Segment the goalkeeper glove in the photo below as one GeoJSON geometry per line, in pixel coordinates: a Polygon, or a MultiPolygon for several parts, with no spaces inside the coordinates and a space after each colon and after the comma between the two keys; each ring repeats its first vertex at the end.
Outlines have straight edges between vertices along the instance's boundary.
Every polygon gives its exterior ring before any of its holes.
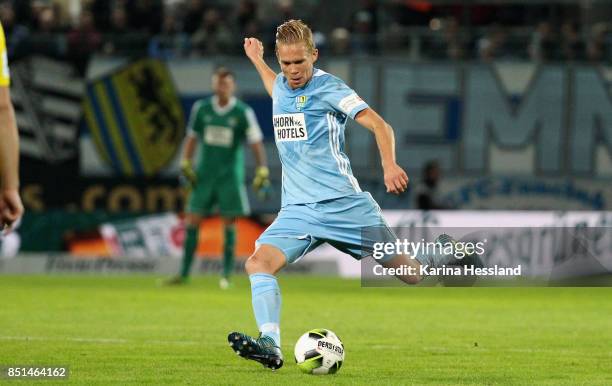
{"type": "Polygon", "coordinates": [[[271,184],[269,178],[269,169],[265,166],[260,166],[256,168],[255,176],[253,180],[253,188],[257,196],[261,200],[265,200],[268,196],[270,192],[271,184]]]}
{"type": "Polygon", "coordinates": [[[194,171],[190,160],[185,159],[181,161],[180,170],[181,168],[182,179],[184,179],[187,185],[191,188],[195,187],[197,181],[197,177],[194,171]]]}

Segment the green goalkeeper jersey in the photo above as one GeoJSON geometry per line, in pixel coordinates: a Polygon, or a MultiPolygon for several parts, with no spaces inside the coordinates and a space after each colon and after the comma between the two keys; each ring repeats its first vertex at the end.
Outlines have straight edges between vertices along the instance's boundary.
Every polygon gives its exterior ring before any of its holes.
{"type": "Polygon", "coordinates": [[[229,103],[222,107],[218,103],[218,99],[215,95],[209,98],[196,101],[191,112],[187,129],[188,135],[197,136],[200,150],[195,169],[198,176],[198,181],[211,182],[221,179],[225,180],[232,179],[238,183],[244,182],[244,144],[262,141],[262,134],[253,110],[248,105],[234,97],[230,98],[229,103]]]}

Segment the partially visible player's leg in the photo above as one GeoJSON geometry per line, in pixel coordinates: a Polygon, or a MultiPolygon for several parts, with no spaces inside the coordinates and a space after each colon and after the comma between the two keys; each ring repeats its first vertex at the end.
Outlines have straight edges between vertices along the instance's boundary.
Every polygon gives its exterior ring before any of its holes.
{"type": "MultiPolygon", "coordinates": [[[[417,260],[413,259],[406,255],[397,255],[392,258],[382,261],[378,261],[382,266],[386,268],[402,268],[407,266],[414,267],[414,272],[419,272],[420,264],[417,260]]],[[[407,284],[412,284],[410,285],[418,284],[423,278],[418,274],[411,275],[407,274],[396,275],[397,279],[398,278],[407,284]]],[[[408,272],[408,270],[396,270],[396,272],[408,272]]]]}
{"type": "Polygon", "coordinates": [[[186,233],[183,248],[183,255],[180,273],[180,278],[184,281],[188,279],[196,250],[198,245],[199,233],[199,227],[202,220],[202,216],[194,213],[187,213],[185,220],[186,233]]]}
{"type": "Polygon", "coordinates": [[[287,264],[295,261],[321,243],[304,232],[312,226],[307,220],[309,216],[304,207],[298,206],[289,206],[282,209],[275,221],[260,237],[257,241],[257,248],[255,252],[247,261],[245,267],[251,283],[253,312],[260,332],[260,336],[257,340],[243,333],[233,332],[229,334],[228,340],[233,350],[243,357],[257,361],[270,368],[274,369],[281,368],[283,361],[282,354],[280,350],[280,320],[281,298],[279,286],[275,274],[287,264]]]}
{"type": "Polygon", "coordinates": [[[222,276],[220,282],[221,289],[227,289],[230,284],[231,275],[234,269],[235,249],[236,240],[235,217],[223,217],[224,231],[224,238],[223,261],[223,267],[222,276]]]}
{"type": "Polygon", "coordinates": [[[185,240],[183,246],[183,253],[179,275],[165,282],[167,284],[181,284],[186,282],[189,276],[195,253],[198,245],[199,231],[199,227],[203,217],[210,213],[215,203],[215,191],[213,185],[202,182],[198,183],[189,196],[186,207],[185,227],[186,231],[185,240]]]}
{"type": "Polygon", "coordinates": [[[251,283],[252,301],[253,310],[260,334],[257,340],[246,334],[238,332],[233,332],[228,335],[228,341],[233,350],[239,355],[247,359],[255,360],[267,367],[275,370],[283,366],[283,358],[280,348],[280,318],[281,300],[280,289],[275,275],[286,263],[285,256],[281,250],[271,245],[259,245],[256,251],[247,261],[245,267],[251,283]]]}
{"type": "Polygon", "coordinates": [[[185,239],[183,245],[183,252],[179,274],[163,282],[166,285],[179,285],[187,283],[194,257],[198,244],[199,226],[202,220],[202,216],[194,213],[187,213],[185,220],[185,239]]]}
{"type": "MultiPolygon", "coordinates": [[[[376,243],[390,243],[395,244],[398,239],[394,232],[387,224],[378,205],[368,192],[360,192],[323,203],[316,204],[317,212],[319,217],[318,222],[322,225],[314,228],[313,237],[324,240],[343,252],[347,253],[358,259],[370,256],[376,243]]],[[[431,267],[439,267],[443,265],[466,264],[474,259],[457,260],[453,255],[440,253],[420,254],[412,258],[408,255],[390,255],[376,261],[387,268],[402,268],[407,266],[415,268],[411,270],[397,270],[404,273],[395,276],[407,284],[417,284],[423,279],[419,273],[421,265],[427,265],[431,267]]],[[[443,244],[456,242],[447,235],[440,235],[435,242],[443,244]]]]}
{"type": "MultiPolygon", "coordinates": [[[[352,256],[358,260],[371,256],[373,251],[373,246],[377,243],[395,243],[397,237],[393,231],[388,225],[382,215],[381,209],[368,192],[360,192],[349,196],[343,197],[323,203],[316,204],[318,212],[320,226],[315,228],[314,237],[324,240],[336,248],[352,256]]],[[[418,273],[419,262],[404,255],[386,256],[376,262],[388,268],[397,268],[405,266],[413,266],[418,273]]],[[[417,274],[411,275],[407,274],[396,276],[407,284],[418,284],[422,278],[417,274]]]]}
{"type": "Polygon", "coordinates": [[[275,275],[286,263],[286,259],[282,251],[274,246],[265,244],[260,246],[252,256],[246,261],[245,268],[248,274],[251,285],[253,310],[258,327],[262,335],[271,337],[275,342],[277,346],[280,346],[280,320],[281,298],[280,289],[275,275]]]}
{"type": "MultiPolygon", "coordinates": [[[[409,266],[414,268],[415,275],[403,274],[398,274],[396,277],[408,284],[417,284],[424,278],[417,272],[421,272],[421,266],[436,267],[459,265],[473,265],[477,267],[482,267],[483,263],[479,256],[475,253],[467,255],[461,259],[457,259],[451,254],[445,254],[440,251],[439,253],[433,252],[428,254],[423,253],[419,253],[413,258],[408,255],[399,255],[378,260],[378,263],[387,268],[401,268],[409,266]]],[[[448,282],[453,282],[457,285],[473,285],[474,279],[457,278],[448,280],[441,276],[440,279],[443,283],[448,285],[448,282]]],[[[444,234],[440,234],[434,242],[443,246],[449,243],[454,244],[457,242],[451,236],[444,234]]],[[[409,270],[400,269],[395,272],[409,272],[409,270]]]]}
{"type": "Polygon", "coordinates": [[[274,275],[286,265],[286,259],[283,251],[274,245],[266,244],[262,244],[257,249],[248,259],[245,264],[245,269],[249,275],[260,273],[274,275]]]}
{"type": "Polygon", "coordinates": [[[241,182],[235,181],[231,180],[220,183],[217,187],[217,192],[220,213],[224,220],[224,240],[223,263],[223,270],[222,277],[220,281],[220,287],[224,289],[229,287],[231,273],[234,267],[234,259],[236,239],[235,218],[249,215],[250,211],[245,185],[241,182]]]}

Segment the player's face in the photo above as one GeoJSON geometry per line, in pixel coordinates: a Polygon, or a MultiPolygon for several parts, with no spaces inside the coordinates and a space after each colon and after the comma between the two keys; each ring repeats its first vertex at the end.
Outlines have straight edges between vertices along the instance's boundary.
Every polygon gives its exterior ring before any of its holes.
{"type": "Polygon", "coordinates": [[[235,90],[235,84],[233,76],[228,75],[221,77],[217,75],[213,76],[212,85],[213,91],[217,97],[223,100],[229,99],[233,94],[235,90]]]}
{"type": "Polygon", "coordinates": [[[280,44],[277,48],[277,55],[281,69],[288,82],[289,86],[294,89],[296,88],[303,87],[311,78],[313,74],[313,66],[318,57],[318,52],[315,48],[313,52],[309,52],[305,44],[301,43],[296,44],[280,44]]]}

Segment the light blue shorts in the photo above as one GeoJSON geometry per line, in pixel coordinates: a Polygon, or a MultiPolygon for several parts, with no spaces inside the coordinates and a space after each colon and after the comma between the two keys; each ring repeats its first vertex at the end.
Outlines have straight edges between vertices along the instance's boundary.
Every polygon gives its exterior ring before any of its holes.
{"type": "Polygon", "coordinates": [[[284,254],[288,263],[293,263],[309,252],[326,242],[337,249],[350,255],[359,260],[372,255],[372,246],[374,242],[394,242],[397,238],[384,219],[379,206],[368,192],[361,192],[344,197],[308,204],[288,205],[282,208],[275,220],[258,239],[256,243],[257,247],[263,244],[271,245],[281,250],[284,254]]]}

